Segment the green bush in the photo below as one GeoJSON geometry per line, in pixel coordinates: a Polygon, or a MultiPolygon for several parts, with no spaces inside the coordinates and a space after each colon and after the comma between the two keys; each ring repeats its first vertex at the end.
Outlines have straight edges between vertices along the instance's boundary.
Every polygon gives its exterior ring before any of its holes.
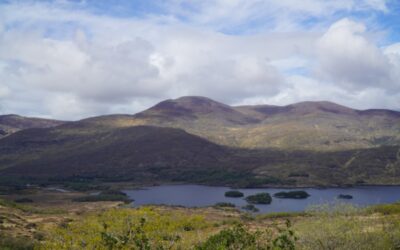
{"type": "Polygon", "coordinates": [[[235,204],[228,202],[219,202],[215,204],[214,207],[228,207],[232,208],[235,207],[235,204]]]}
{"type": "Polygon", "coordinates": [[[32,240],[26,237],[12,237],[8,235],[0,233],[0,249],[3,250],[33,250],[34,248],[34,244],[32,240]]]}
{"type": "Polygon", "coordinates": [[[260,249],[257,240],[260,236],[259,232],[255,233],[251,233],[245,229],[242,225],[238,225],[233,228],[229,229],[225,229],[217,234],[212,236],[205,242],[196,247],[196,250],[214,250],[235,249],[260,249]]]}
{"type": "Polygon", "coordinates": [[[257,212],[260,210],[257,208],[252,204],[248,204],[244,206],[242,206],[242,209],[253,212],[257,212]]]}
{"type": "Polygon", "coordinates": [[[278,234],[273,234],[271,230],[259,231],[251,231],[240,224],[235,226],[232,228],[224,229],[217,234],[210,237],[204,242],[198,245],[195,249],[199,250],[266,250],[273,249],[278,250],[282,249],[289,250],[294,250],[297,238],[292,230],[290,229],[291,225],[290,221],[287,221],[285,228],[276,227],[278,234]]]}

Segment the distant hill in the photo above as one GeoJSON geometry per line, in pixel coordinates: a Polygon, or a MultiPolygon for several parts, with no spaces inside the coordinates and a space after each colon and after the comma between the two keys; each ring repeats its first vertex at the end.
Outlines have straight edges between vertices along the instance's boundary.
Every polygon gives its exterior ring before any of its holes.
{"type": "Polygon", "coordinates": [[[202,97],[183,97],[173,100],[166,100],[142,112],[132,115],[105,116],[92,118],[85,120],[86,123],[96,124],[103,127],[119,127],[145,125],[180,128],[190,133],[200,136],[218,144],[234,147],[249,148],[271,148],[297,150],[313,150],[326,151],[365,148],[370,148],[388,145],[400,145],[400,112],[388,110],[356,110],[329,102],[305,102],[283,106],[262,105],[233,107],[202,97]]]}
{"type": "Polygon", "coordinates": [[[48,119],[25,117],[17,115],[9,114],[11,115],[0,115],[0,138],[11,134],[24,129],[33,128],[47,128],[56,126],[60,125],[64,123],[63,121],[60,121],[48,119]]]}

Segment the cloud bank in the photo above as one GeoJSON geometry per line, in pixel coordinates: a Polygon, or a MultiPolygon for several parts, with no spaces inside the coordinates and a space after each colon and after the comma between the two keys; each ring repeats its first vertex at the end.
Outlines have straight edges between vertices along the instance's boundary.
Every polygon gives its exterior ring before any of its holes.
{"type": "Polygon", "coordinates": [[[381,20],[376,15],[390,15],[390,6],[384,1],[375,0],[353,1],[295,1],[291,0],[279,1],[191,1],[190,6],[181,0],[154,2],[138,9],[139,4],[110,6],[100,0],[96,6],[91,1],[73,2],[21,2],[0,4],[0,108],[2,113],[14,113],[62,119],[77,119],[89,116],[112,113],[135,113],[161,100],[186,95],[202,95],[230,104],[258,104],[265,103],[281,105],[306,100],[328,100],[358,108],[400,108],[400,41],[387,41],[388,31],[379,27],[381,20]],[[357,18],[361,13],[368,18],[363,19],[357,18]]]}

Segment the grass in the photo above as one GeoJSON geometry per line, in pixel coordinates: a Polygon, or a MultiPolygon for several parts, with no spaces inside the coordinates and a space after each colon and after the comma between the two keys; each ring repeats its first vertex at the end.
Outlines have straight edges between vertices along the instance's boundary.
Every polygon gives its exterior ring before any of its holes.
{"type": "Polygon", "coordinates": [[[0,199],[0,206],[2,206],[10,208],[17,209],[21,211],[26,213],[43,214],[61,214],[67,212],[63,209],[59,208],[46,208],[36,207],[24,204],[18,203],[14,201],[4,200],[6,199],[0,199]]]}
{"type": "Polygon", "coordinates": [[[160,211],[150,208],[141,208],[139,209],[112,209],[100,214],[87,216],[83,220],[72,223],[63,228],[58,228],[51,233],[47,241],[39,245],[37,249],[133,249],[178,249],[188,249],[199,242],[203,233],[209,234],[214,228],[211,224],[206,221],[204,217],[196,215],[189,215],[176,211],[160,211]]]}
{"type": "Polygon", "coordinates": [[[385,215],[400,215],[400,202],[396,202],[398,203],[389,204],[385,204],[375,205],[367,208],[366,211],[370,213],[379,213],[385,215]]]}
{"type": "Polygon", "coordinates": [[[7,235],[3,233],[0,233],[0,249],[3,250],[33,250],[34,248],[34,241],[26,237],[14,237],[7,235]]]}
{"type": "Polygon", "coordinates": [[[274,219],[279,219],[283,218],[285,219],[299,217],[305,217],[310,216],[310,214],[306,212],[272,212],[274,213],[263,214],[257,215],[256,218],[257,220],[274,219]]]}
{"type": "Polygon", "coordinates": [[[301,220],[295,224],[294,229],[298,234],[299,240],[298,245],[299,249],[378,249],[398,249],[400,246],[400,218],[398,216],[376,216],[364,209],[342,205],[336,208],[329,208],[323,207],[319,210],[315,209],[311,214],[312,218],[301,220]]]}

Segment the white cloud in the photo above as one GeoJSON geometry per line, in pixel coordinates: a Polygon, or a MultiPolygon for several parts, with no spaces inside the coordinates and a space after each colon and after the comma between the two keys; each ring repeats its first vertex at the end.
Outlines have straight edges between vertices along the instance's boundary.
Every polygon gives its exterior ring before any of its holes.
{"type": "Polygon", "coordinates": [[[318,59],[320,64],[319,73],[321,78],[327,79],[340,85],[350,90],[358,90],[372,86],[378,87],[386,85],[391,82],[390,75],[390,64],[380,49],[366,39],[364,35],[366,28],[363,24],[352,21],[348,19],[342,19],[332,25],[324,35],[318,40],[317,47],[318,59]]]}
{"type": "MultiPolygon", "coordinates": [[[[217,24],[211,29],[200,25],[229,19],[228,24],[240,23],[254,16],[263,15],[262,11],[283,10],[283,15],[272,18],[284,18],[291,13],[296,20],[312,15],[321,16],[335,10],[368,9],[375,8],[380,11],[386,11],[385,1],[363,1],[359,6],[353,1],[304,1],[302,5],[297,1],[286,0],[281,2],[259,1],[218,1],[212,10],[208,2],[194,2],[202,11],[191,20],[199,25],[184,23],[168,16],[144,18],[125,18],[97,15],[81,10],[66,8],[71,4],[20,3],[0,6],[0,28],[0,42],[0,96],[4,112],[55,117],[65,119],[75,119],[107,113],[135,113],[162,99],[187,95],[203,95],[229,103],[252,103],[256,101],[284,104],[295,101],[325,99],[351,104],[357,107],[369,107],[367,101],[361,98],[382,98],[386,101],[376,102],[377,106],[399,107],[395,98],[399,91],[398,82],[400,69],[399,50],[395,45],[382,49],[367,38],[368,32],[364,24],[346,19],[337,22],[323,32],[317,31],[306,32],[302,29],[291,32],[270,32],[244,36],[225,35],[215,31],[222,27],[217,24]],[[243,10],[237,15],[231,14],[243,10]],[[311,69],[315,69],[316,76],[311,69]]],[[[169,7],[172,13],[187,14],[187,9],[181,9],[179,1],[169,7]]],[[[289,18],[287,23],[290,27],[294,19],[289,18]]],[[[275,27],[285,23],[278,21],[275,27]]]]}

